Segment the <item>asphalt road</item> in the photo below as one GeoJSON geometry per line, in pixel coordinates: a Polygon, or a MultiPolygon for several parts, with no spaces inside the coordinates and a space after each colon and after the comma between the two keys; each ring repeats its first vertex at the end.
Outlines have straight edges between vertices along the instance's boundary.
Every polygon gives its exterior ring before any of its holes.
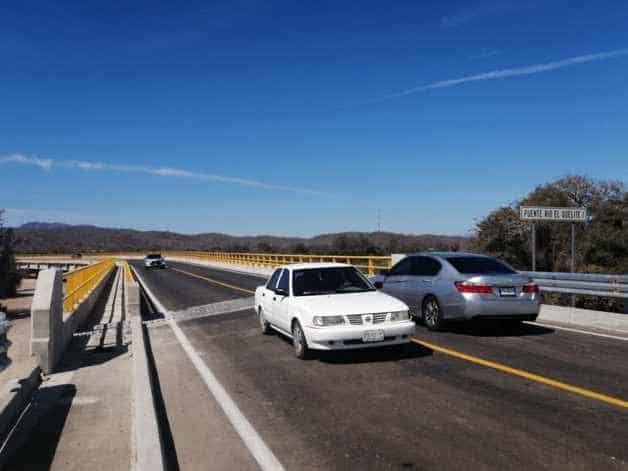
{"type": "MultiPolygon", "coordinates": [[[[543,384],[413,344],[405,351],[376,349],[322,354],[309,362],[295,359],[289,342],[278,335],[261,336],[252,309],[239,312],[178,323],[195,349],[286,469],[611,469],[628,469],[628,409],[543,384]]],[[[625,400],[628,396],[628,342],[526,325],[515,329],[486,324],[456,326],[444,333],[432,333],[419,326],[416,338],[483,360],[487,360],[625,400]]],[[[150,328],[150,336],[177,458],[180,469],[206,469],[212,462],[216,469],[254,469],[254,464],[167,326],[150,328]]],[[[139,272],[151,290],[169,311],[251,295],[224,285],[251,290],[263,280],[255,277],[173,263],[170,270],[139,272]]]]}

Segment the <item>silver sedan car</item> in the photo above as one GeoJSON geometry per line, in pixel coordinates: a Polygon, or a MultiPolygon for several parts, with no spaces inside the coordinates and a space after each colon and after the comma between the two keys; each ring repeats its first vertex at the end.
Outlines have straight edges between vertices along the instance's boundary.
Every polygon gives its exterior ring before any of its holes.
{"type": "Polygon", "coordinates": [[[441,330],[446,321],[480,318],[509,319],[535,321],[539,313],[541,298],[538,286],[533,283],[531,277],[520,274],[503,262],[491,257],[476,254],[456,252],[430,252],[410,255],[401,260],[388,271],[383,272],[373,279],[375,286],[406,303],[414,316],[420,318],[430,330],[441,330]]]}

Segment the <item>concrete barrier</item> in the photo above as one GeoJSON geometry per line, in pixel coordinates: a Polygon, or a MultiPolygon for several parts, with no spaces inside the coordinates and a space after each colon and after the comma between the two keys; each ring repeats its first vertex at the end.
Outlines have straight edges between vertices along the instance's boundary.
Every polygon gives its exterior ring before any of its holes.
{"type": "Polygon", "coordinates": [[[37,280],[36,287],[31,306],[31,356],[39,356],[39,363],[42,370],[45,374],[51,373],[58,360],[63,337],[63,274],[59,271],[54,269],[40,270],[37,280]]]}
{"type": "Polygon", "coordinates": [[[164,470],[163,446],[155,404],[155,395],[149,365],[149,352],[147,348],[144,329],[141,316],[140,287],[137,282],[128,282],[125,278],[124,303],[126,316],[131,323],[133,358],[133,396],[134,400],[133,441],[135,453],[134,469],[139,471],[143,470],[160,471],[164,470]]]}
{"type": "Polygon", "coordinates": [[[127,319],[140,318],[141,320],[141,309],[140,290],[139,285],[135,282],[127,282],[125,279],[124,288],[124,300],[125,312],[127,319]]]}
{"type": "Polygon", "coordinates": [[[61,271],[53,269],[39,271],[31,309],[31,355],[38,356],[41,369],[44,374],[49,374],[53,372],[55,367],[80,325],[86,321],[111,277],[115,272],[114,268],[102,278],[72,313],[63,313],[63,275],[61,271]]]}

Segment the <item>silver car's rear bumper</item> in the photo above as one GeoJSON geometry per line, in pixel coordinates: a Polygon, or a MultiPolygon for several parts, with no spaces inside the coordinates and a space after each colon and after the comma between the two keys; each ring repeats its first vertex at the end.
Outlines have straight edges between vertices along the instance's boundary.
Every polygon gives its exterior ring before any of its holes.
{"type": "Polygon", "coordinates": [[[533,297],[528,296],[517,299],[489,298],[477,294],[463,295],[463,300],[459,303],[445,307],[444,314],[446,319],[500,318],[531,318],[539,314],[541,302],[541,297],[537,295],[533,297]]]}

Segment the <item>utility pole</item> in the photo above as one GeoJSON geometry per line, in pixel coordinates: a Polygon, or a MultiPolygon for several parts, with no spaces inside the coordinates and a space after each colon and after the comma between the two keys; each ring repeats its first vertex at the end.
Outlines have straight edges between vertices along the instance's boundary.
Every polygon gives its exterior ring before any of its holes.
{"type": "Polygon", "coordinates": [[[381,212],[378,208],[377,217],[377,232],[382,232],[381,214],[381,212]]]}

